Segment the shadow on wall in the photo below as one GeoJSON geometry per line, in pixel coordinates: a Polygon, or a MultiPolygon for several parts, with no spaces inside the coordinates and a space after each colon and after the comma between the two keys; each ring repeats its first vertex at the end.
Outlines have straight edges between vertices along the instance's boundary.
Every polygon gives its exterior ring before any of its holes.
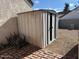
{"type": "Polygon", "coordinates": [[[14,31],[16,33],[18,33],[18,31],[17,27],[18,29],[17,24],[17,18],[15,17],[13,18],[8,19],[10,20],[3,20],[5,21],[3,25],[2,23],[2,26],[0,28],[0,43],[5,43],[3,44],[7,43],[7,41],[5,37],[10,35],[11,32],[13,35],[14,31]]]}
{"type": "Polygon", "coordinates": [[[78,59],[78,45],[77,45],[71,49],[62,59],[78,59]]]}

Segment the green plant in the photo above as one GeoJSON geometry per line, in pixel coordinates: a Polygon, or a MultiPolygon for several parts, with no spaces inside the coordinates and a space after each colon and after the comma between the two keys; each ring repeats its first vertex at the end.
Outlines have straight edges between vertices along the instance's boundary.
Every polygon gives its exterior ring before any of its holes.
{"type": "Polygon", "coordinates": [[[17,39],[17,43],[18,42],[17,46],[20,48],[21,48],[26,45],[25,36],[23,34],[22,38],[20,35],[17,39]]]}
{"type": "Polygon", "coordinates": [[[1,42],[0,46],[0,50],[2,50],[8,47],[8,45],[6,44],[2,44],[1,42]]]}
{"type": "Polygon", "coordinates": [[[65,14],[69,13],[70,11],[69,7],[70,7],[68,3],[65,3],[65,6],[63,12],[65,14]]]}
{"type": "Polygon", "coordinates": [[[1,51],[4,47],[1,43],[0,45],[0,49],[1,51]]]}
{"type": "Polygon", "coordinates": [[[7,37],[6,38],[8,42],[8,45],[11,46],[15,46],[16,40],[15,36],[16,38],[16,36],[11,34],[9,35],[11,36],[7,37]]]}
{"type": "Polygon", "coordinates": [[[5,38],[7,39],[8,42],[8,45],[13,47],[20,48],[21,48],[26,45],[25,36],[24,35],[20,35],[15,33],[14,34],[10,34],[10,36],[5,38]]]}

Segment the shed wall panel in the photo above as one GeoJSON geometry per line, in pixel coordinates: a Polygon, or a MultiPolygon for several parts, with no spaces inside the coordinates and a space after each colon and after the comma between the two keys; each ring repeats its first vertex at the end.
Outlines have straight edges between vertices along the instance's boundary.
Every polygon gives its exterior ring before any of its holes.
{"type": "Polygon", "coordinates": [[[42,47],[43,34],[42,33],[43,28],[42,25],[43,25],[42,20],[42,13],[41,12],[37,13],[39,12],[31,12],[33,13],[28,13],[22,14],[18,16],[18,20],[19,30],[20,34],[24,34],[26,37],[26,41],[32,44],[36,45],[40,47],[42,47]]]}
{"type": "Polygon", "coordinates": [[[43,44],[42,47],[46,47],[47,45],[47,17],[48,19],[47,13],[43,13],[43,41],[42,39],[43,44]]]}

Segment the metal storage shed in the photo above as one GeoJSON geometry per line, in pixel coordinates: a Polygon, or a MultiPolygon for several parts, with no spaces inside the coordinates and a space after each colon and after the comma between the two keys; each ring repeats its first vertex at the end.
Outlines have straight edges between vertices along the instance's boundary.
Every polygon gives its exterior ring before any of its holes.
{"type": "Polygon", "coordinates": [[[44,48],[45,47],[56,39],[56,12],[52,10],[34,10],[36,11],[31,11],[18,14],[18,23],[19,33],[22,34],[26,36],[26,41],[41,48],[44,48]]]}

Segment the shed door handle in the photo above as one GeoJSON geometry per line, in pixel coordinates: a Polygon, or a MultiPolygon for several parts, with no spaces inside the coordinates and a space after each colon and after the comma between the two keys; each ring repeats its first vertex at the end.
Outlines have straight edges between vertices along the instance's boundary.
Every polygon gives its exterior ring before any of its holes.
{"type": "Polygon", "coordinates": [[[51,27],[47,30],[49,31],[54,27],[51,27]]]}

